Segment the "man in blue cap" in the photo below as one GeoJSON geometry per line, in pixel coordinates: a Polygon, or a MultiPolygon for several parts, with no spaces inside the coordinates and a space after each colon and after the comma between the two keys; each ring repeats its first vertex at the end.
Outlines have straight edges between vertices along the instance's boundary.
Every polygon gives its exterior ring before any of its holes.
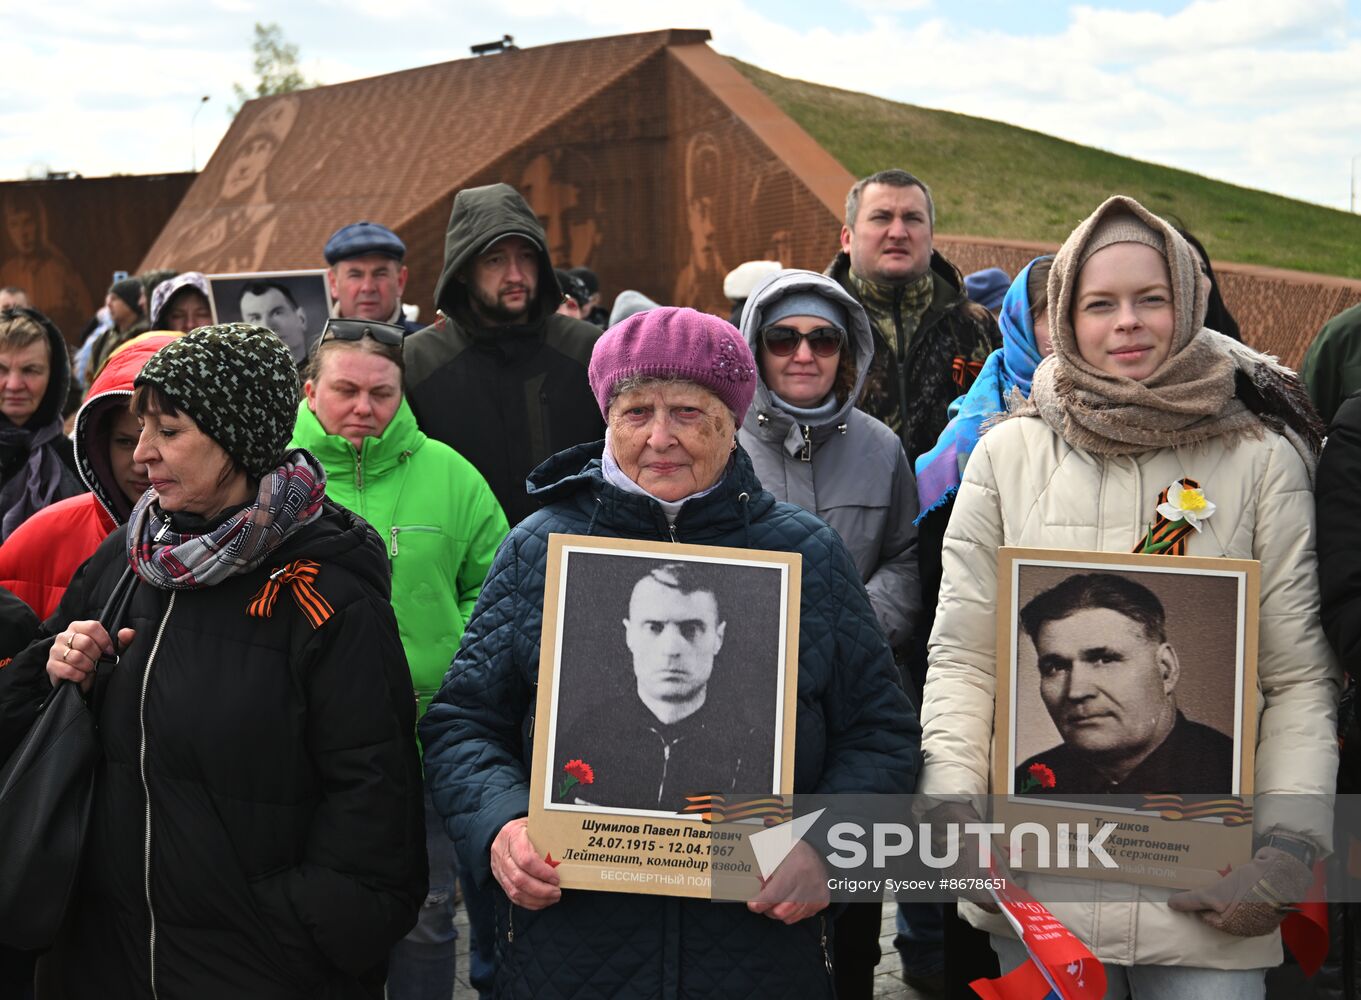
{"type": "Polygon", "coordinates": [[[337,315],[343,318],[356,318],[402,326],[408,334],[421,328],[420,324],[407,320],[403,314],[401,300],[409,274],[404,262],[406,246],[394,232],[383,225],[362,220],[343,227],[335,232],[326,243],[324,254],[329,267],[328,280],[337,315]]]}

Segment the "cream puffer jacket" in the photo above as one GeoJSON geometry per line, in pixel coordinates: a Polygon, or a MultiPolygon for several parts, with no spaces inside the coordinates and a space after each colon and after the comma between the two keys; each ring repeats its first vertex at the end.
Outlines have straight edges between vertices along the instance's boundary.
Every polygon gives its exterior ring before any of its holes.
{"type": "MultiPolygon", "coordinates": [[[[1256,803],[1255,828],[1293,832],[1331,850],[1331,817],[1326,798],[1333,791],[1337,764],[1335,721],[1341,674],[1321,628],[1315,550],[1315,515],[1310,473],[1294,446],[1274,432],[1229,443],[1223,438],[1188,447],[1165,448],[1127,457],[1103,457],[1072,448],[1038,417],[1018,417],[990,429],[971,456],[945,537],[941,588],[921,717],[925,766],[919,793],[979,795],[989,791],[992,772],[998,548],[1002,545],[1129,552],[1153,518],[1159,492],[1177,479],[1195,478],[1218,508],[1187,545],[1187,555],[1261,560],[1261,579],[1258,669],[1259,721],[1254,790],[1259,793],[1319,793],[1306,803],[1299,796],[1256,803]]],[[[1196,917],[1174,912],[1164,902],[1173,891],[1089,880],[1075,893],[1072,880],[1051,880],[1066,884],[1061,896],[1083,902],[1051,902],[1050,910],[1104,962],[1246,969],[1275,966],[1282,958],[1279,933],[1244,940],[1213,929],[1196,917]]],[[[962,902],[960,911],[971,923],[992,933],[1010,934],[1004,919],[962,902]]],[[[1037,876],[1026,881],[1041,900],[1048,896],[1037,876]]]]}

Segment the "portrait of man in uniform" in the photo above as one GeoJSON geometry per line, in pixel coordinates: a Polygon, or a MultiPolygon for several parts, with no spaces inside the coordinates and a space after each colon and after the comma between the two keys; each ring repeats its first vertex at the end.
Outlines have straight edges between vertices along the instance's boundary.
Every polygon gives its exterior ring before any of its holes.
{"type": "Polygon", "coordinates": [[[1124,574],[1094,572],[1073,574],[1031,598],[1020,610],[1020,625],[1034,648],[1039,677],[1039,697],[1062,742],[1024,760],[1015,771],[1016,790],[1052,791],[1056,794],[1230,794],[1233,790],[1234,741],[1229,735],[1189,716],[1179,703],[1178,690],[1186,672],[1196,670],[1196,662],[1183,658],[1169,636],[1166,608],[1150,588],[1124,574]]]}

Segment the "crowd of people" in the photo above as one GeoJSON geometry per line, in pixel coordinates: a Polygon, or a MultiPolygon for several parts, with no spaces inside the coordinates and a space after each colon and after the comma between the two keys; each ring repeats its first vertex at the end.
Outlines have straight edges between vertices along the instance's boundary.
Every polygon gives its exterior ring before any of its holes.
{"type": "MultiPolygon", "coordinates": [[[[365,220],[340,227],[322,250],[335,311],[314,343],[294,331],[292,293],[265,281],[243,289],[241,323],[215,323],[205,275],[162,271],[117,280],[85,331],[60,331],[19,288],[0,293],[0,762],[14,751],[56,684],[78,684],[96,718],[100,749],[83,871],[58,940],[42,954],[0,946],[0,995],[20,997],[450,997],[454,991],[457,900],[467,908],[471,983],[482,997],[872,997],[880,964],[881,902],[829,904],[824,858],[801,842],[745,906],[678,897],[565,889],[527,828],[549,534],[558,533],[801,553],[794,793],[927,793],[964,818],[997,785],[999,548],[1147,552],[1163,509],[1189,510],[1175,552],[1260,562],[1253,790],[1326,800],[1361,783],[1361,740],[1353,700],[1361,544],[1348,500],[1361,488],[1361,400],[1348,398],[1361,329],[1354,309],[1328,325],[1305,364],[1306,380],[1243,343],[1202,246],[1182,227],[1119,195],[1094,208],[1054,255],[966,277],[934,247],[935,203],[926,182],[894,168],[858,180],[848,194],[839,250],[822,273],[753,260],[728,275],[729,319],[622,289],[608,310],[594,272],[556,260],[534,209],[507,183],[462,190],[454,200],[430,326],[408,317],[406,247],[391,229],[365,220]]],[[[1110,999],[1298,996],[1278,930],[1338,844],[1328,808],[1258,808],[1253,853],[1217,886],[1193,892],[1085,881],[1051,909],[1107,967],[1110,999]]],[[[1173,782],[1225,749],[1177,701],[1178,662],[1156,596],[1095,573],[1035,598],[1021,618],[1041,658],[1041,697],[1065,742],[1050,759],[1091,794],[1173,782]]],[[[1028,956],[992,899],[975,893],[955,905],[903,903],[896,914],[902,978],[923,997],[966,996],[968,981],[1017,968],[1028,956]]],[[[1333,952],[1309,987],[1335,997],[1361,997],[1361,930],[1355,905],[1332,907],[1333,952]]],[[[657,606],[684,604],[716,650],[724,632],[709,593],[666,564],[639,585],[657,606]]],[[[616,711],[613,726],[655,732],[664,748],[705,726],[702,685],[670,717],[616,711]]]]}

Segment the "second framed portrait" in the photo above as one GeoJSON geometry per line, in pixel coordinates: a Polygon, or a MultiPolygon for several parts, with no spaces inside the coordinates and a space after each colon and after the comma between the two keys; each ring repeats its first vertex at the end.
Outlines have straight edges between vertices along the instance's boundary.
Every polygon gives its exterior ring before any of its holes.
{"type": "Polygon", "coordinates": [[[1115,872],[1088,871],[1091,876],[1181,886],[1214,876],[1216,870],[1250,856],[1253,750],[1256,740],[1258,565],[1255,561],[1006,548],[999,551],[998,679],[995,721],[998,809],[1013,818],[1042,821],[1110,821],[1161,848],[1129,852],[1115,872]]]}
{"type": "Polygon", "coordinates": [[[305,360],[323,331],[331,312],[332,302],[325,270],[241,274],[216,274],[208,276],[215,323],[244,322],[270,329],[283,341],[299,365],[305,360]]]}

